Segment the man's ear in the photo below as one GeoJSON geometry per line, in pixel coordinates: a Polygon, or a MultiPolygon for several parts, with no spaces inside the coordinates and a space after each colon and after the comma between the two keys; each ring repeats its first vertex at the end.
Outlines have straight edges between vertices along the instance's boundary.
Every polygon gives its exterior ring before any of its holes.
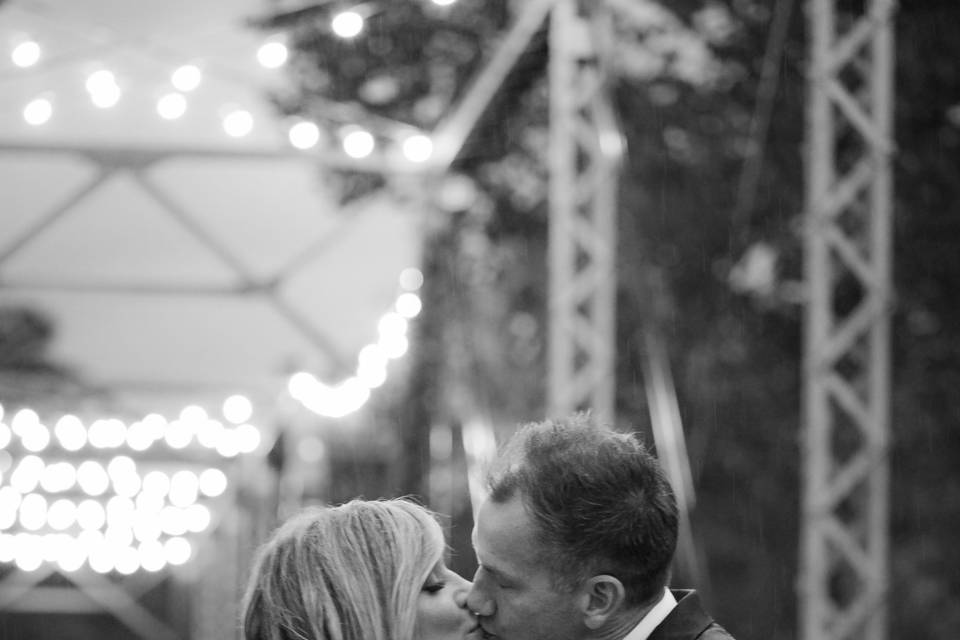
{"type": "Polygon", "coordinates": [[[585,625],[592,630],[597,630],[612,616],[621,609],[626,595],[624,586],[618,578],[605,574],[601,574],[592,577],[582,583],[578,591],[578,603],[585,625]]]}

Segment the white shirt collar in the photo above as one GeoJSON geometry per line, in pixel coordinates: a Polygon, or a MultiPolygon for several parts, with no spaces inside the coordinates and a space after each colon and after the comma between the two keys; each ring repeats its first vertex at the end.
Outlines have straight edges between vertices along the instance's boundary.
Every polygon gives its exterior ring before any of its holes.
{"type": "Polygon", "coordinates": [[[664,594],[657,604],[648,612],[623,640],[647,640],[656,627],[665,619],[677,604],[677,601],[669,589],[665,588],[664,594]]]}

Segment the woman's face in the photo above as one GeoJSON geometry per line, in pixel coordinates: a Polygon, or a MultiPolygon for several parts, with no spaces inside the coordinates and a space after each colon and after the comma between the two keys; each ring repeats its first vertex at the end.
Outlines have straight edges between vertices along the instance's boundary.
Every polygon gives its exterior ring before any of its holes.
{"type": "Polygon", "coordinates": [[[475,617],[466,609],[466,595],[471,585],[468,581],[446,567],[441,558],[434,567],[423,586],[418,598],[414,636],[414,640],[481,640],[482,632],[475,617]]]}

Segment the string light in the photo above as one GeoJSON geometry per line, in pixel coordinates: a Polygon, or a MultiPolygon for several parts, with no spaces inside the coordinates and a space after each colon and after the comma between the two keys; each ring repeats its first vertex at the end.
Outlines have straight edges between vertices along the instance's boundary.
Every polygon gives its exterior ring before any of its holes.
{"type": "Polygon", "coordinates": [[[179,415],[180,420],[189,424],[195,425],[208,419],[208,414],[202,407],[195,405],[188,405],[182,409],[179,415]]]}
{"type": "Polygon", "coordinates": [[[411,292],[405,292],[398,297],[395,308],[398,313],[405,318],[412,318],[418,315],[422,308],[422,302],[419,296],[411,292]]]}
{"type": "MultiPolygon", "coordinates": [[[[3,422],[4,408],[0,404],[0,454],[9,460],[9,475],[0,472],[0,562],[13,563],[22,571],[33,571],[47,562],[67,572],[80,570],[85,564],[98,573],[115,572],[126,575],[139,571],[156,571],[187,562],[194,552],[188,538],[210,528],[214,519],[208,502],[223,495],[228,487],[227,475],[217,466],[192,467],[177,461],[171,475],[155,467],[164,458],[152,455],[137,461],[139,450],[165,444],[171,430],[182,430],[191,437],[187,446],[204,449],[223,458],[258,450],[262,440],[260,430],[248,421],[253,417],[253,405],[244,395],[234,394],[222,403],[224,417],[239,426],[225,428],[198,405],[185,406],[172,421],[152,413],[128,425],[116,418],[97,418],[87,425],[72,413],[60,417],[50,429],[35,410],[23,406],[12,415],[9,425],[3,422]],[[194,436],[211,424],[218,424],[217,436],[204,447],[194,436]],[[41,455],[30,450],[29,443],[45,432],[49,441],[41,455]]],[[[198,460],[196,450],[187,459],[198,460]]]]}
{"type": "Polygon", "coordinates": [[[309,409],[320,415],[333,418],[339,418],[354,412],[364,405],[370,396],[370,390],[357,377],[350,377],[332,388],[313,378],[309,389],[298,399],[309,409]]]}
{"type": "Polygon", "coordinates": [[[244,454],[253,452],[259,447],[261,440],[260,432],[255,426],[245,423],[238,426],[234,431],[234,436],[231,440],[235,442],[239,453],[244,454]]]}
{"type": "Polygon", "coordinates": [[[22,446],[27,450],[34,453],[42,452],[50,442],[50,434],[48,429],[42,424],[36,424],[22,434],[21,439],[22,446]]]}
{"type": "Polygon", "coordinates": [[[11,52],[11,59],[14,64],[21,68],[27,68],[36,64],[39,60],[41,56],[41,49],[39,44],[32,40],[27,40],[18,44],[11,52]]]}
{"type": "Polygon", "coordinates": [[[183,116],[187,108],[187,102],[185,97],[180,93],[173,92],[164,95],[158,100],[156,108],[159,115],[166,120],[174,120],[183,116]]]}
{"type": "Polygon", "coordinates": [[[422,286],[423,276],[419,269],[412,267],[401,270],[399,281],[402,291],[395,302],[395,311],[389,311],[382,316],[377,325],[378,341],[363,347],[358,353],[356,373],[339,384],[331,386],[324,383],[308,372],[297,372],[288,379],[288,393],[310,410],[320,415],[333,418],[342,417],[359,409],[369,400],[371,390],[379,387],[386,381],[388,361],[404,356],[410,346],[406,333],[409,329],[409,320],[418,315],[422,306],[421,300],[414,292],[422,286]]]}
{"type": "Polygon", "coordinates": [[[109,477],[101,464],[93,460],[87,460],[82,462],[77,470],[77,482],[80,487],[88,496],[95,497],[102,495],[109,488],[109,477]]]}
{"type": "Polygon", "coordinates": [[[182,537],[172,537],[164,543],[164,551],[167,562],[172,565],[181,565],[188,561],[192,553],[191,547],[188,541],[182,537]]]}
{"type": "Polygon", "coordinates": [[[95,531],[103,527],[106,521],[106,513],[101,503],[93,499],[87,498],[80,502],[77,507],[76,514],[76,522],[84,531],[95,531]]]}
{"type": "Polygon", "coordinates": [[[202,72],[198,66],[191,64],[187,64],[179,67],[171,74],[171,83],[177,90],[185,93],[192,91],[198,87],[202,80],[202,72]]]}
{"type": "Polygon", "coordinates": [[[409,267],[402,270],[399,276],[399,283],[402,288],[410,293],[418,290],[423,286],[423,275],[421,271],[414,267],[409,267]]]}
{"type": "Polygon", "coordinates": [[[319,142],[320,136],[320,131],[315,123],[307,121],[302,121],[294,124],[289,131],[289,140],[294,147],[303,150],[314,147],[319,142]]]}
{"type": "Polygon", "coordinates": [[[402,144],[402,152],[407,159],[413,162],[423,162],[429,159],[433,151],[433,146],[432,141],[428,136],[421,134],[414,134],[405,138],[402,144]]]}
{"type": "Polygon", "coordinates": [[[253,406],[249,399],[245,396],[239,394],[235,394],[227,398],[223,403],[222,412],[225,418],[230,422],[234,424],[239,424],[247,422],[252,416],[253,412],[253,406]]]}
{"type": "Polygon", "coordinates": [[[13,433],[21,437],[35,426],[39,424],[39,416],[34,410],[27,408],[23,408],[16,412],[13,417],[11,422],[11,426],[13,433]]]}
{"type": "Polygon", "coordinates": [[[264,67],[268,69],[275,69],[281,67],[286,63],[288,56],[288,50],[286,45],[280,40],[274,39],[265,43],[258,48],[256,56],[259,63],[264,67]]]}
{"type": "Polygon", "coordinates": [[[330,24],[333,31],[337,36],[347,39],[355,37],[361,33],[364,27],[364,18],[358,12],[351,10],[338,12],[332,19],[330,24]]]}
{"type": "Polygon", "coordinates": [[[224,114],[222,121],[222,125],[225,132],[232,137],[242,137],[247,135],[253,130],[253,118],[249,111],[239,108],[235,108],[224,114]]]}
{"type": "Polygon", "coordinates": [[[55,435],[61,447],[68,451],[76,451],[82,448],[87,442],[87,433],[82,423],[79,418],[70,414],[61,417],[56,423],[54,430],[55,435]]]}
{"type": "MultiPolygon", "coordinates": [[[[200,407],[192,405],[184,408],[178,418],[169,421],[158,414],[151,414],[128,425],[116,418],[99,418],[92,421],[87,428],[77,416],[67,414],[58,419],[52,431],[41,422],[36,412],[28,408],[20,409],[11,420],[12,427],[0,421],[0,453],[10,455],[4,450],[21,448],[27,453],[11,476],[12,480],[23,476],[21,491],[30,492],[37,482],[28,479],[41,474],[46,469],[38,453],[53,448],[69,454],[83,453],[84,449],[95,455],[110,455],[115,465],[110,477],[124,474],[116,469],[131,468],[131,455],[165,443],[169,448],[181,449],[196,444],[207,450],[216,450],[219,446],[247,453],[256,450],[260,443],[260,429],[249,422],[253,415],[253,405],[244,395],[236,394],[226,399],[223,404],[224,417],[237,427],[226,428],[216,419],[211,417],[200,407]],[[43,448],[35,445],[38,440],[45,442],[43,448]]],[[[79,466],[77,477],[81,487],[100,485],[101,465],[92,460],[79,466]]],[[[88,494],[101,494],[103,489],[85,489],[88,494]]]]}
{"type": "Polygon", "coordinates": [[[202,494],[208,497],[216,497],[222,494],[227,488],[227,477],[220,469],[214,468],[207,468],[199,475],[198,482],[199,489],[202,494]]]}
{"type": "MultiPolygon", "coordinates": [[[[203,72],[196,63],[179,65],[170,75],[169,81],[175,91],[165,93],[155,102],[155,110],[161,119],[170,121],[182,118],[188,109],[188,102],[184,94],[195,90],[202,84],[203,72]]],[[[85,83],[91,102],[100,109],[108,109],[117,105],[123,96],[123,91],[114,73],[110,69],[102,68],[90,73],[85,83]]],[[[395,132],[383,132],[385,138],[395,139],[403,158],[412,163],[425,163],[434,153],[432,140],[424,134],[402,135],[399,125],[395,132]]],[[[355,125],[348,125],[341,138],[344,154],[359,160],[367,158],[376,150],[377,142],[373,134],[355,125]]],[[[289,58],[290,53],[282,34],[272,36],[257,49],[256,58],[262,66],[273,69],[283,66],[289,58]]],[[[323,140],[323,132],[317,123],[304,120],[293,124],[288,131],[289,142],[295,149],[306,150],[315,147],[323,140]]],[[[235,138],[243,138],[253,131],[254,123],[252,114],[244,108],[234,107],[227,112],[221,111],[221,125],[226,134],[235,138]]],[[[357,37],[364,29],[365,15],[357,8],[337,13],[331,20],[331,27],[338,36],[346,38],[357,37]]],[[[41,126],[53,117],[53,103],[48,97],[41,97],[32,101],[23,108],[23,118],[31,126],[41,126]]],[[[37,64],[41,51],[39,44],[32,40],[22,42],[10,52],[15,64],[25,67],[37,64]]],[[[436,2],[441,6],[453,2],[436,2]]]]}
{"type": "Polygon", "coordinates": [[[387,374],[387,357],[377,345],[367,345],[358,356],[357,377],[360,382],[370,389],[374,389],[379,387],[386,382],[387,374]]]}
{"type": "Polygon", "coordinates": [[[88,92],[94,105],[100,108],[109,108],[114,106],[119,102],[122,92],[113,73],[106,69],[101,69],[90,74],[87,79],[85,85],[88,92]]]}
{"type": "Polygon", "coordinates": [[[145,570],[149,572],[156,572],[161,570],[166,564],[163,546],[158,540],[150,540],[141,543],[138,549],[138,558],[140,566],[145,570]]]}
{"type": "Polygon", "coordinates": [[[361,159],[370,155],[373,151],[375,147],[375,140],[371,133],[359,127],[349,127],[343,137],[342,142],[343,148],[346,154],[356,159],[361,159]]]}

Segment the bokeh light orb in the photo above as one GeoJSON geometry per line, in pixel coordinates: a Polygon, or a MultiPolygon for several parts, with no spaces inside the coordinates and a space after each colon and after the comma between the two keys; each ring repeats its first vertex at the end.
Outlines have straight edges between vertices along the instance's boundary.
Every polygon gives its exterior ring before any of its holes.
{"type": "Polygon", "coordinates": [[[361,33],[364,27],[364,18],[357,12],[348,10],[337,13],[331,20],[331,28],[336,35],[343,38],[351,38],[355,37],[361,33]]]}
{"type": "Polygon", "coordinates": [[[287,46],[282,42],[278,40],[271,40],[261,45],[257,51],[256,57],[261,66],[268,69],[275,69],[284,65],[288,58],[289,52],[287,46]]]}
{"type": "Polygon", "coordinates": [[[175,92],[171,92],[164,95],[159,98],[156,105],[156,110],[159,116],[166,120],[174,120],[178,119],[184,115],[187,109],[187,100],[183,94],[175,92]]]}
{"type": "Polygon", "coordinates": [[[247,421],[252,417],[253,411],[253,407],[251,401],[245,396],[240,394],[236,394],[229,397],[224,401],[222,409],[224,417],[230,422],[234,424],[241,424],[247,421]]]}
{"type": "Polygon", "coordinates": [[[401,146],[403,154],[406,158],[412,162],[424,162],[430,158],[433,152],[433,145],[432,141],[428,136],[420,134],[415,134],[404,139],[401,146]]]}
{"type": "Polygon", "coordinates": [[[315,123],[308,121],[300,121],[291,126],[288,133],[290,143],[296,148],[302,150],[310,149],[318,144],[320,139],[320,129],[315,123]]]}
{"type": "Polygon", "coordinates": [[[349,130],[343,137],[342,142],[344,152],[349,156],[356,159],[361,159],[370,155],[373,151],[376,145],[374,137],[370,132],[357,128],[349,130]]]}
{"type": "Polygon", "coordinates": [[[35,65],[40,59],[42,51],[40,45],[36,41],[30,40],[25,40],[17,45],[11,52],[11,59],[14,64],[21,68],[26,68],[35,65]]]}
{"type": "Polygon", "coordinates": [[[53,114],[53,106],[51,100],[44,98],[38,98],[29,102],[23,109],[23,118],[29,125],[38,126],[44,124],[50,120],[53,114]]]}
{"type": "Polygon", "coordinates": [[[198,66],[191,64],[187,64],[179,67],[171,74],[171,83],[178,91],[185,92],[189,92],[197,88],[200,84],[202,80],[202,72],[198,66]]]}

